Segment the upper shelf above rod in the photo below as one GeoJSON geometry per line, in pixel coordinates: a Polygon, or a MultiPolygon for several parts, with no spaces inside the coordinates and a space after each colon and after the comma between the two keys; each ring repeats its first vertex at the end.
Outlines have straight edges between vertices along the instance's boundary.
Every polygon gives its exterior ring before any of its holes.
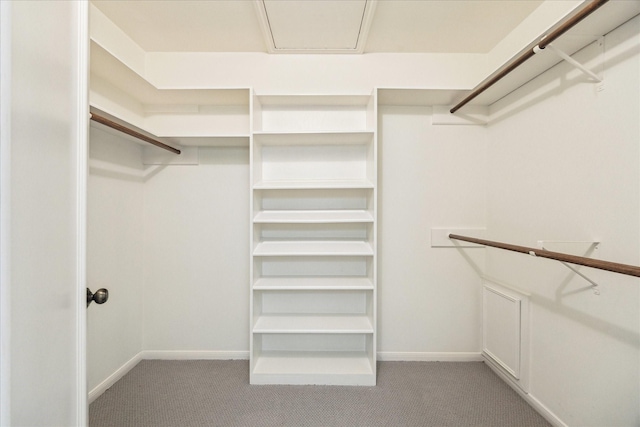
{"type": "Polygon", "coordinates": [[[478,85],[471,93],[452,108],[449,113],[454,113],[498,82],[535,55],[537,51],[544,49],[550,44],[568,31],[609,1],[610,0],[591,0],[588,4],[548,34],[539,37],[539,41],[530,48],[526,49],[523,53],[502,67],[478,85]]]}
{"type": "Polygon", "coordinates": [[[175,154],[181,154],[181,151],[178,149],[161,142],[129,128],[116,122],[94,113],[90,113],[90,119],[98,123],[102,124],[111,128],[119,131],[131,136],[149,143],[158,147],[171,152],[175,154]]]}

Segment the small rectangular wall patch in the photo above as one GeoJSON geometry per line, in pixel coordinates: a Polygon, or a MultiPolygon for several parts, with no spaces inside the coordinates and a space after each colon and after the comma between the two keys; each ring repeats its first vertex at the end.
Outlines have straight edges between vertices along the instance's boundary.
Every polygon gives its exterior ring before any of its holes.
{"type": "Polygon", "coordinates": [[[451,106],[439,106],[433,106],[432,123],[434,125],[486,125],[489,120],[488,107],[479,105],[466,105],[463,110],[458,111],[454,114],[450,113],[451,106]]]}
{"type": "Polygon", "coordinates": [[[154,146],[145,146],[143,150],[143,165],[199,165],[198,147],[179,147],[181,154],[178,155],[154,146]]]}
{"type": "Polygon", "coordinates": [[[431,228],[431,247],[448,247],[471,248],[482,248],[485,246],[472,243],[450,239],[448,234],[457,234],[463,236],[473,237],[483,239],[485,235],[486,229],[482,228],[431,228]]]}

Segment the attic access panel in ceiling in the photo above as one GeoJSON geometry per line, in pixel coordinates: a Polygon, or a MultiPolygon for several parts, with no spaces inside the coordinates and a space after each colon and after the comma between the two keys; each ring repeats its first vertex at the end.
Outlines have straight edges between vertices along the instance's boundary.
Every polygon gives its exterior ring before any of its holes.
{"type": "Polygon", "coordinates": [[[352,0],[348,1],[334,0],[310,0],[302,1],[274,0],[258,0],[257,4],[259,13],[262,19],[263,29],[269,44],[269,50],[274,53],[296,52],[327,53],[359,53],[363,51],[369,26],[373,15],[374,3],[369,0],[352,0]]]}

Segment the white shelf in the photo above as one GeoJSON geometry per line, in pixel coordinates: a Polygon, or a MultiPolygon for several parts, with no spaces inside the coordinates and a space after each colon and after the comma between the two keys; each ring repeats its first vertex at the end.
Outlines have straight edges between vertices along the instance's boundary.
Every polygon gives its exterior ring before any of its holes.
{"type": "Polygon", "coordinates": [[[394,106],[422,106],[445,105],[453,105],[467,94],[468,90],[431,89],[420,88],[378,88],[378,105],[383,106],[387,105],[394,106]]]}
{"type": "Polygon", "coordinates": [[[365,314],[354,315],[336,314],[319,314],[309,315],[305,314],[285,315],[266,314],[258,316],[254,324],[253,333],[337,333],[366,334],[373,333],[373,328],[370,317],[365,314]]]}
{"type": "Polygon", "coordinates": [[[282,210],[278,211],[274,210],[272,211],[261,211],[256,214],[254,218],[254,223],[298,223],[302,224],[307,223],[311,224],[316,223],[369,223],[373,222],[373,217],[371,213],[365,210],[282,210]]]}
{"type": "Polygon", "coordinates": [[[307,106],[327,106],[331,107],[340,106],[358,106],[365,107],[370,103],[371,99],[370,94],[362,95],[331,95],[309,94],[307,95],[258,95],[257,99],[262,106],[307,106]]]}
{"type": "Polygon", "coordinates": [[[370,95],[271,95],[267,96],[259,95],[253,97],[253,127],[254,131],[267,132],[296,132],[316,131],[320,132],[343,131],[372,131],[376,128],[375,97],[370,95]]]}
{"type": "Polygon", "coordinates": [[[318,131],[300,132],[297,131],[293,132],[254,132],[254,141],[263,145],[355,145],[371,143],[374,135],[374,131],[318,131]]]}
{"type": "Polygon", "coordinates": [[[220,135],[214,136],[204,135],[202,136],[179,137],[178,139],[181,145],[186,146],[211,147],[222,147],[245,146],[249,146],[250,136],[248,135],[220,135]]]}
{"type": "Polygon", "coordinates": [[[374,187],[373,183],[365,179],[360,180],[277,180],[261,181],[254,184],[253,188],[256,190],[279,189],[365,189],[374,187]]]}
{"type": "MultiPolygon", "coordinates": [[[[372,376],[374,372],[370,359],[366,352],[328,351],[303,351],[299,352],[264,352],[257,357],[253,370],[253,374],[262,375],[299,375],[301,379],[310,375],[324,375],[328,374],[342,376],[364,375],[372,376]]],[[[304,384],[302,381],[296,384],[304,384]]],[[[375,385],[375,377],[373,380],[375,385]]]]}
{"type": "Polygon", "coordinates": [[[254,256],[373,256],[373,250],[371,246],[368,242],[360,241],[270,241],[257,244],[253,253],[254,256]]]}
{"type": "Polygon", "coordinates": [[[261,278],[256,281],[253,287],[254,291],[285,290],[373,290],[373,284],[370,278],[364,277],[270,277],[266,278],[261,278]]]}

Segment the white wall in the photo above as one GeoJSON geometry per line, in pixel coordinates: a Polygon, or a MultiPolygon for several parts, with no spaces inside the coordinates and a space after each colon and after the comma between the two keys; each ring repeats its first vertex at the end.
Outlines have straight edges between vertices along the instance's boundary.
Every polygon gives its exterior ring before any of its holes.
{"type": "MultiPolygon", "coordinates": [[[[492,113],[497,119],[488,127],[488,235],[490,239],[535,247],[537,240],[602,241],[596,256],[602,259],[637,265],[640,260],[640,95],[640,19],[636,18],[606,37],[604,55],[593,45],[575,57],[599,72],[604,58],[604,90],[600,91],[579,72],[564,64],[557,66],[493,106],[492,113]]],[[[531,294],[531,343],[530,395],[568,425],[593,426],[636,425],[640,424],[640,283],[637,278],[583,268],[582,272],[600,285],[600,295],[595,295],[586,282],[558,263],[497,250],[487,249],[487,275],[531,294]]]]}
{"type": "MultiPolygon", "coordinates": [[[[199,148],[199,165],[174,165],[141,171],[139,146],[94,129],[92,133],[92,163],[89,206],[89,282],[93,287],[110,286],[111,300],[102,307],[90,307],[90,384],[94,386],[135,354],[137,333],[144,337],[140,349],[152,357],[246,357],[248,349],[249,193],[248,148],[199,148]],[[138,307],[144,307],[143,326],[139,329],[138,307]],[[132,176],[117,173],[130,167],[132,176]],[[145,174],[144,180],[137,178],[137,171],[145,174]],[[140,266],[144,264],[144,278],[140,277],[140,266]],[[98,370],[98,359],[105,362],[98,370]]],[[[429,246],[431,227],[482,227],[485,222],[485,195],[486,175],[483,169],[486,146],[486,129],[476,126],[432,126],[430,107],[384,107],[380,113],[379,260],[379,350],[383,359],[453,359],[476,358],[480,350],[480,280],[474,267],[482,270],[485,256],[482,250],[468,250],[469,260],[454,249],[434,249],[429,246]]]]}
{"type": "Polygon", "coordinates": [[[144,350],[149,351],[180,351],[183,357],[248,357],[249,343],[249,147],[199,148],[199,165],[179,165],[167,166],[145,182],[144,228],[145,252],[144,350]]]}
{"type": "Polygon", "coordinates": [[[428,87],[433,89],[472,88],[479,80],[478,70],[486,70],[486,58],[481,54],[411,54],[377,53],[362,55],[330,55],[316,54],[274,55],[258,53],[171,53],[155,52],[146,54],[144,78],[160,89],[226,87],[253,87],[260,95],[290,93],[315,94],[331,94],[344,93],[367,94],[375,87],[428,87]]]}
{"type": "MultiPolygon", "coordinates": [[[[479,353],[480,279],[471,264],[455,249],[438,250],[430,248],[430,229],[437,226],[480,227],[485,223],[485,178],[483,164],[486,142],[484,128],[474,126],[431,126],[430,109],[386,107],[381,113],[379,231],[380,258],[379,265],[379,350],[385,359],[447,359],[476,358],[479,353]]],[[[145,251],[144,350],[152,357],[246,357],[248,348],[249,282],[248,272],[249,252],[249,177],[247,148],[200,148],[199,165],[167,166],[145,182],[145,251]]],[[[482,250],[471,253],[471,258],[479,269],[484,265],[482,250]]]]}
{"type": "Polygon", "coordinates": [[[110,299],[103,305],[91,304],[87,312],[87,353],[88,390],[93,390],[115,371],[137,355],[142,349],[142,305],[144,297],[144,248],[143,244],[144,214],[144,168],[142,164],[142,146],[97,127],[92,127],[90,135],[90,172],[88,184],[87,265],[87,285],[93,292],[102,287],[109,289],[110,299]]]}
{"type": "Polygon", "coordinates": [[[146,350],[146,357],[244,358],[248,356],[248,148],[200,148],[199,165],[185,166],[143,166],[142,147],[130,139],[96,125],[91,130],[90,173],[88,191],[88,286],[94,291],[101,287],[109,288],[110,300],[101,307],[93,303],[88,310],[88,388],[95,398],[116,379],[136,362],[146,350]]]}
{"type": "Polygon", "coordinates": [[[378,267],[379,277],[378,348],[382,359],[436,359],[443,360],[464,358],[480,352],[480,279],[476,269],[484,268],[484,250],[466,250],[469,260],[454,248],[431,248],[431,228],[449,227],[460,228],[482,228],[485,223],[486,174],[484,164],[487,141],[485,128],[477,126],[431,125],[431,107],[381,107],[379,117],[379,256],[378,267]]]}

